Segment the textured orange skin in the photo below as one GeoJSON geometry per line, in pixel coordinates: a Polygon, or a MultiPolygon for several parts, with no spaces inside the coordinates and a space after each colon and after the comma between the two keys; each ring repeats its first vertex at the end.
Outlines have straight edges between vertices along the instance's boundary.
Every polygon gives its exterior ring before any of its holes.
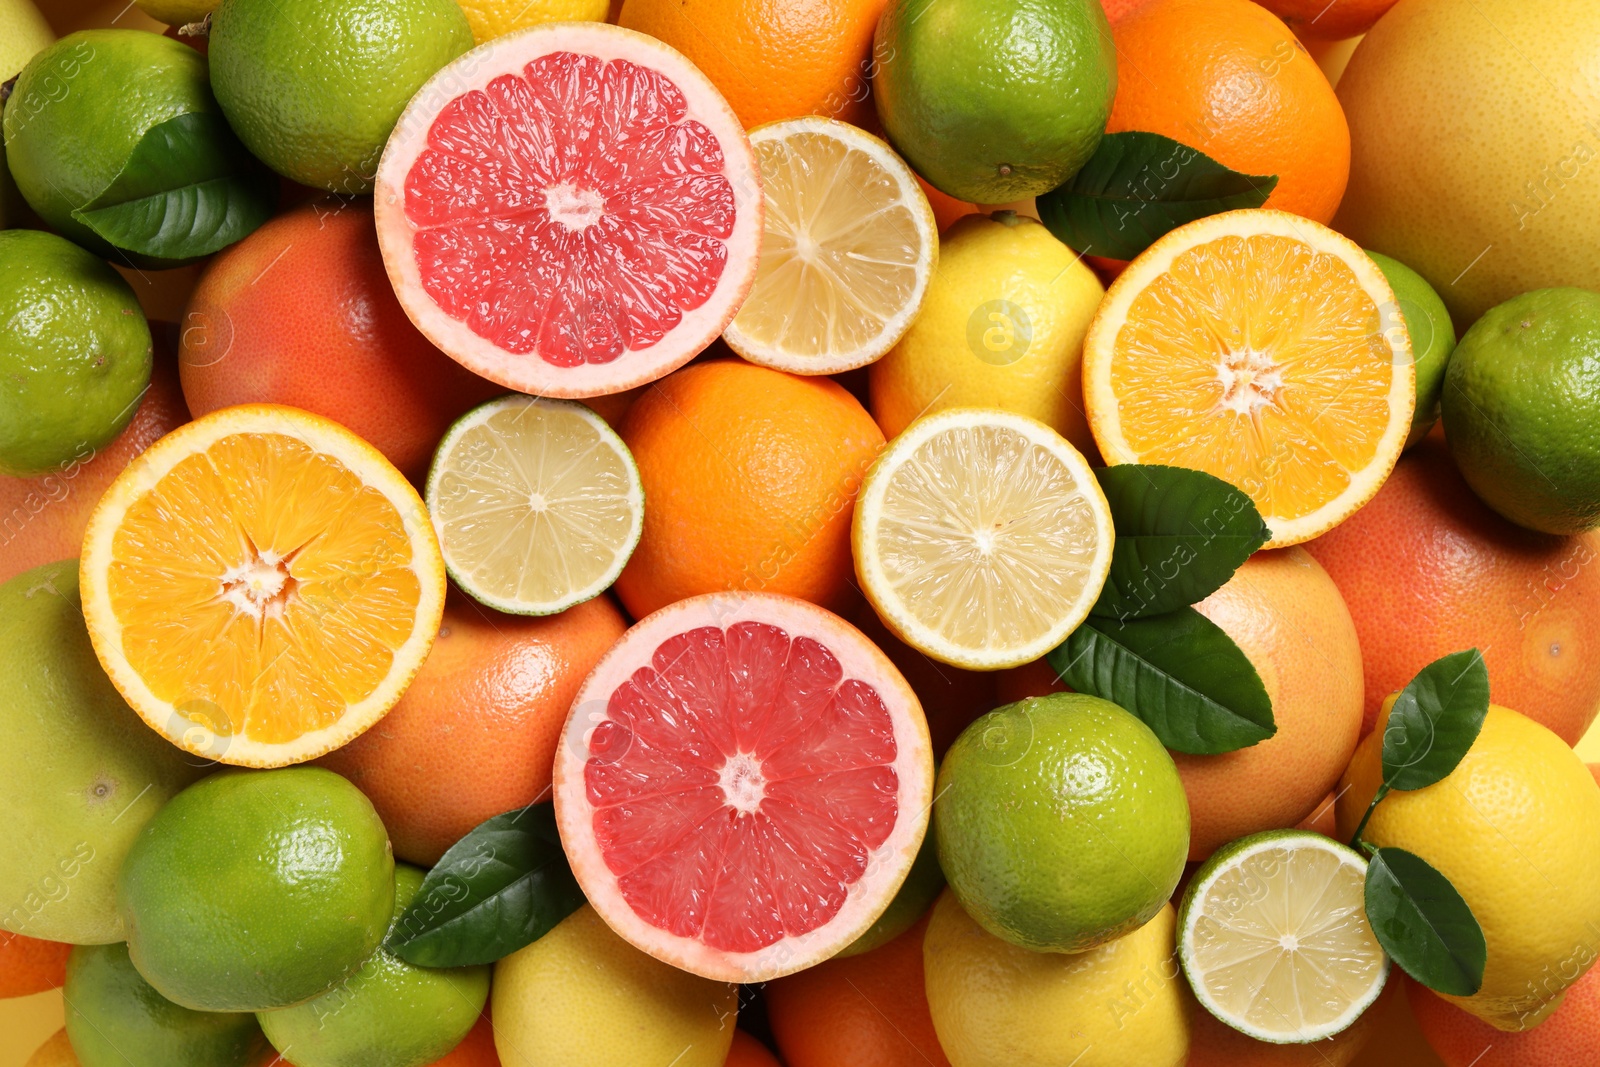
{"type": "Polygon", "coordinates": [[[430,867],[448,847],[485,819],[548,798],[556,745],[573,697],[591,668],[625,630],[625,620],[606,595],[549,617],[520,617],[496,613],[451,590],[439,636],[411,686],[388,715],[352,743],[321,758],[320,763],[352,780],[372,801],[389,832],[397,858],[430,867]]]}
{"type": "Polygon", "coordinates": [[[968,214],[975,213],[979,210],[976,205],[957,199],[933,187],[918,175],[917,182],[925,195],[934,213],[937,227],[942,232],[956,221],[968,214]]]}
{"type": "Polygon", "coordinates": [[[1331,791],[1317,806],[1312,813],[1295,826],[1298,828],[1318,833],[1337,840],[1336,794],[1331,791]]]}
{"type": "Polygon", "coordinates": [[[155,329],[155,354],[150,386],[128,426],[109,446],[81,462],[71,461],[55,472],[27,479],[0,475],[0,583],[41,564],[78,557],[89,517],[105,490],[130,461],[164,435],[190,419],[179,384],[173,343],[165,343],[166,331],[155,329]]]}
{"type": "MultiPolygon", "coordinates": [[[[1191,1028],[1189,1057],[1184,1067],[1347,1067],[1361,1052],[1371,1038],[1383,1003],[1381,999],[1344,1031],[1329,1038],[1310,1044],[1275,1044],[1254,1039],[1222,1023],[1191,999],[1191,1028]]],[[[1392,989],[1386,989],[1382,997],[1394,995],[1392,989]]]]}
{"type": "Polygon", "coordinates": [[[366,439],[414,482],[424,477],[436,444],[457,416],[503,389],[472,374],[433,346],[413,327],[395,297],[380,255],[370,203],[341,204],[318,200],[273,219],[212,261],[190,301],[181,333],[180,366],[184,394],[195,417],[236,403],[286,403],[336,420],[366,439]]]}
{"type": "Polygon", "coordinates": [[[736,1030],[731,1048],[724,1067],[782,1067],[769,1050],[757,1040],[744,1031],[736,1030]]]}
{"type": "Polygon", "coordinates": [[[614,589],[635,619],[688,596],[734,589],[788,594],[839,611],[853,596],[853,568],[849,538],[854,501],[864,475],[885,443],[882,433],[858,401],[830,379],[801,377],[729,359],[695,363],[654,383],[633,404],[620,430],[638,465],[647,501],[642,539],[614,589]]]}
{"type": "Polygon", "coordinates": [[[1525,530],[1494,514],[1473,494],[1457,470],[1438,431],[1406,453],[1376,497],[1344,523],[1304,546],[1327,570],[1345,597],[1361,639],[1367,682],[1362,734],[1371,730],[1384,696],[1403,688],[1419,670],[1442,655],[1472,647],[1482,650],[1489,670],[1492,701],[1519,710],[1575,745],[1600,710],[1600,533],[1561,538],[1525,530]]]}
{"type": "Polygon", "coordinates": [[[1259,0],[1261,5],[1278,16],[1300,37],[1307,40],[1338,40],[1365,34],[1398,0],[1287,0],[1259,0]]]}
{"type": "Polygon", "coordinates": [[[1119,72],[1118,88],[1107,132],[1139,130],[1162,134],[1201,151],[1234,170],[1253,175],[1277,175],[1280,181],[1264,205],[1325,222],[1331,221],[1343,195],[1350,169],[1350,131],[1334,91],[1310,54],[1277,17],[1248,0],[1150,0],[1113,25],[1119,72]]]}
{"type": "Polygon", "coordinates": [[[1505,1033],[1434,994],[1407,976],[1402,976],[1412,1011],[1422,1033],[1446,1067],[1589,1067],[1600,1062],[1600,969],[1592,968],[1566,991],[1565,996],[1554,1012],[1536,1027],[1525,1032],[1505,1033]]]}
{"type": "Polygon", "coordinates": [[[747,129],[766,122],[816,113],[861,126],[871,109],[869,89],[873,69],[872,38],[887,0],[765,0],[759,3],[736,0],[624,0],[617,23],[659,39],[686,55],[716,85],[747,129]]]}
{"type": "Polygon", "coordinates": [[[769,1017],[778,1049],[788,1067],[951,1067],[938,1042],[925,996],[922,946],[927,920],[925,916],[906,932],[879,948],[857,956],[828,960],[812,968],[771,982],[765,988],[769,1017]]]}
{"type": "Polygon", "coordinates": [[[38,939],[0,930],[0,999],[27,996],[61,987],[64,983],[66,961],[72,945],[38,939]]]}

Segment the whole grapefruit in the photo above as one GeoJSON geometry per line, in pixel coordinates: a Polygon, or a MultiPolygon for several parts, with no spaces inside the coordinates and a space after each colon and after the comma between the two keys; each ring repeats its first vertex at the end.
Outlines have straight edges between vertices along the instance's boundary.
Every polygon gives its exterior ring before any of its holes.
{"type": "Polygon", "coordinates": [[[289,404],[336,420],[366,439],[414,481],[423,475],[437,442],[458,415],[501,390],[442,354],[414,328],[395,297],[379,252],[371,203],[320,200],[307,204],[272,220],[214,260],[190,300],[181,333],[180,366],[184,394],[196,418],[226,405],[257,402],[289,404]]]}
{"type": "Polygon", "coordinates": [[[1405,454],[1375,498],[1344,523],[1304,546],[1328,571],[1344,596],[1360,637],[1365,677],[1364,734],[1372,728],[1384,697],[1404,687],[1422,667],[1448,653],[1476,646],[1487,660],[1493,702],[1518,709],[1575,745],[1600,709],[1600,533],[1561,537],[1523,529],[1498,516],[1476,497],[1454,465],[1441,434],[1435,433],[1405,454]]]}
{"type": "Polygon", "coordinates": [[[1390,255],[1418,271],[1442,296],[1461,331],[1490,307],[1527,290],[1559,286],[1600,287],[1600,248],[1591,237],[1600,225],[1600,187],[1588,170],[1600,166],[1600,129],[1592,121],[1600,102],[1600,83],[1592,74],[1600,60],[1600,6],[1589,0],[1473,0],[1405,0],[1382,18],[1359,44],[1339,83],[1338,94],[1351,128],[1352,152],[1349,187],[1334,225],[1364,247],[1390,255]]]}
{"type": "Polygon", "coordinates": [[[556,744],[574,695],[592,667],[625,630],[624,620],[609,598],[603,595],[553,616],[525,617],[496,613],[451,590],[437,639],[406,694],[380,722],[348,745],[323,757],[320,763],[352,780],[373,802],[388,829],[397,857],[421,865],[433,865],[447,848],[485,819],[548,798],[556,744]]]}
{"type": "Polygon", "coordinates": [[[1410,978],[1403,979],[1414,1018],[1428,1042],[1447,1067],[1583,1067],[1600,1062],[1600,968],[1590,967],[1587,973],[1567,989],[1565,997],[1553,1013],[1531,1031],[1506,1033],[1466,1012],[1410,978]]]}

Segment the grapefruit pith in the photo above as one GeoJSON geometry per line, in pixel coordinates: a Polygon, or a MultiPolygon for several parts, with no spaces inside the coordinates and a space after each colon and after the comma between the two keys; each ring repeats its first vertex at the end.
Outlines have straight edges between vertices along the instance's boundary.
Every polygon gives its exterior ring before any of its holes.
{"type": "Polygon", "coordinates": [[[563,23],[539,27],[490,41],[441,70],[412,100],[389,142],[377,173],[376,218],[384,260],[402,305],[424,335],[468,368],[507,387],[547,396],[582,397],[617,392],[653,380],[686,362],[722,333],[752,284],[759,261],[763,201],[756,159],[735,114],[711,83],[682,54],[644,35],[602,23],[563,23]]]}
{"type": "Polygon", "coordinates": [[[806,602],[772,593],[727,593],[694,597],[663,608],[631,628],[591,673],[574,702],[554,770],[555,807],[562,839],[576,877],[593,906],[622,937],[659,959],[707,978],[758,983],[802,969],[834,955],[873,923],[901,885],[926,831],[934,768],[926,725],[915,695],[889,659],[843,619],[806,602]]]}

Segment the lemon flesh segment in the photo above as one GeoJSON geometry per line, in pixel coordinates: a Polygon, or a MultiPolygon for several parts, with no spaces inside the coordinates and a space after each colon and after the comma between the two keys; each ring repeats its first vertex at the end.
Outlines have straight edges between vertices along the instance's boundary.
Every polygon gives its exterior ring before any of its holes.
{"type": "Polygon", "coordinates": [[[1184,902],[1178,950],[1188,979],[1202,1005],[1224,1023],[1256,1039],[1276,1043],[1309,1043],[1334,1035],[1351,1025],[1382,992],[1390,963],[1367,922],[1364,899],[1366,863],[1356,852],[1319,835],[1293,831],[1266,834],[1227,851],[1198,875],[1184,902]]]}
{"type": "Polygon", "coordinates": [[[642,484],[631,454],[616,433],[589,408],[574,402],[518,395],[493,400],[462,417],[441,443],[428,481],[427,498],[449,572],[465,592],[490,607],[517,614],[551,614],[596,596],[612,584],[625,565],[642,533],[644,504],[642,484]]]}
{"type": "Polygon", "coordinates": [[[884,355],[906,331],[925,298],[937,256],[938,234],[932,212],[910,169],[881,141],[847,124],[816,116],[777,122],[753,131],[750,138],[763,174],[765,221],[759,270],[750,293],[724,337],[732,348],[752,362],[798,373],[825,374],[863,366],[884,355]]]}
{"type": "Polygon", "coordinates": [[[911,644],[932,657],[970,669],[999,669],[1037,659],[1060,643],[1086,616],[1107,578],[1114,538],[1107,503],[1085,459],[1053,430],[1027,417],[993,410],[951,409],[920,421],[895,440],[867,477],[856,512],[857,561],[863,586],[881,616],[911,644]]]}

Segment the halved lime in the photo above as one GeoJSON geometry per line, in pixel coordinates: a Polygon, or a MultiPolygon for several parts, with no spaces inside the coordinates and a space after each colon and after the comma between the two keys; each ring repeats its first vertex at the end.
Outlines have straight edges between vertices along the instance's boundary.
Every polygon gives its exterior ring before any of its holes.
{"type": "Polygon", "coordinates": [[[426,500],[440,540],[448,573],[461,589],[486,606],[515,614],[550,615],[598,595],[613,583],[631,556],[642,530],[645,495],[635,463],[623,441],[598,415],[580,403],[518,394],[492,400],[461,417],[441,441],[428,478],[426,500]]]}
{"type": "Polygon", "coordinates": [[[1180,908],[1178,948],[1181,965],[1199,1002],[1220,1021],[1256,1039],[1279,1044],[1310,1043],[1338,1033],[1352,1024],[1382,993],[1390,963],[1367,922],[1364,901],[1366,862],[1356,851],[1319,834],[1295,829],[1252,834],[1217,851],[1193,877],[1180,908]]]}

